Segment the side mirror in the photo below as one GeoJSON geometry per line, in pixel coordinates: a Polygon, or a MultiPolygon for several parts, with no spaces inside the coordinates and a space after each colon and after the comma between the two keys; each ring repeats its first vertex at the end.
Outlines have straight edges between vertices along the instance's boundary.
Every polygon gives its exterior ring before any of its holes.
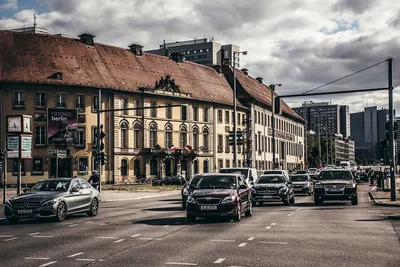
{"type": "Polygon", "coordinates": [[[292,182],[290,181],[288,181],[287,184],[292,185],[292,182]]]}
{"type": "Polygon", "coordinates": [[[255,183],[252,181],[250,181],[250,185],[254,186],[255,183]]]}
{"type": "Polygon", "coordinates": [[[190,186],[189,184],[189,189],[193,190],[194,188],[195,190],[195,185],[191,184],[190,186]]]}
{"type": "Polygon", "coordinates": [[[247,189],[248,187],[246,185],[242,184],[239,186],[239,189],[247,189]]]}
{"type": "Polygon", "coordinates": [[[22,190],[24,191],[23,192],[25,193],[30,189],[26,188],[22,190]]]}
{"type": "Polygon", "coordinates": [[[70,190],[71,193],[76,193],[80,191],[80,189],[76,187],[72,188],[70,190]]]}

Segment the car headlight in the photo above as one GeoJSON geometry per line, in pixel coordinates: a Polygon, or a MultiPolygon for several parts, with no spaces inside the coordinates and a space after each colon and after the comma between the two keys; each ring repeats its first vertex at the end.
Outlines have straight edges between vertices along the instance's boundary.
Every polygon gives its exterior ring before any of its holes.
{"type": "Polygon", "coordinates": [[[5,203],[5,205],[10,206],[8,207],[12,207],[12,206],[11,202],[7,200],[5,203]]]}
{"type": "Polygon", "coordinates": [[[303,186],[303,187],[307,188],[311,185],[308,183],[303,186]]]}
{"type": "Polygon", "coordinates": [[[323,188],[322,184],[318,183],[316,185],[315,183],[315,188],[323,188]]]}
{"type": "Polygon", "coordinates": [[[229,196],[225,198],[224,198],[222,202],[222,204],[234,203],[233,202],[235,201],[236,197],[234,196],[229,196]]]}
{"type": "Polygon", "coordinates": [[[285,193],[287,189],[287,187],[281,187],[283,188],[279,189],[279,194],[285,193]]]}
{"type": "Polygon", "coordinates": [[[50,206],[53,205],[59,201],[57,199],[53,199],[48,201],[47,201],[42,204],[42,207],[50,206]]]}
{"type": "Polygon", "coordinates": [[[188,196],[189,194],[188,190],[185,188],[183,192],[183,195],[188,196]]]}
{"type": "Polygon", "coordinates": [[[355,188],[356,186],[356,184],[354,183],[348,183],[350,184],[346,184],[346,188],[355,188]]]}
{"type": "Polygon", "coordinates": [[[194,198],[190,196],[189,196],[187,200],[187,203],[195,204],[196,203],[194,198]]]}

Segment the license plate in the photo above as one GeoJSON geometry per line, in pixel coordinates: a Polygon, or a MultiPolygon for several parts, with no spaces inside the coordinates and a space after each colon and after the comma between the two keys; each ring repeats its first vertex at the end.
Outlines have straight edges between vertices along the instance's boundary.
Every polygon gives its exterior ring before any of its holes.
{"type": "Polygon", "coordinates": [[[217,206],[200,206],[200,210],[217,210],[217,206]]]}
{"type": "Polygon", "coordinates": [[[296,188],[295,191],[302,191],[302,188],[296,188]]]}
{"type": "Polygon", "coordinates": [[[268,195],[267,196],[263,196],[263,198],[267,199],[271,199],[273,197],[268,195]]]}
{"type": "Polygon", "coordinates": [[[18,210],[18,213],[21,214],[28,214],[32,213],[32,210],[18,210]]]}

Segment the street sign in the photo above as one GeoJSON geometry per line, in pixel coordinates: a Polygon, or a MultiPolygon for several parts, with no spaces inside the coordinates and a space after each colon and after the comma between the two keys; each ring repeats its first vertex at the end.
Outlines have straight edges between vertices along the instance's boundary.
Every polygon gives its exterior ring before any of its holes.
{"type": "Polygon", "coordinates": [[[48,150],[48,154],[51,155],[55,155],[56,154],[56,150],[48,150]]]}
{"type": "Polygon", "coordinates": [[[7,153],[8,158],[19,158],[19,152],[20,140],[19,136],[7,136],[7,153]]]}

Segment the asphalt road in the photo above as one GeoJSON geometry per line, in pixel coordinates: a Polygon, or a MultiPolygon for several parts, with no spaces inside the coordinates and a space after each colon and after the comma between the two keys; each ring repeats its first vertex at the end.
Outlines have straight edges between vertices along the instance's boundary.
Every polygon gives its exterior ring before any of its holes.
{"type": "Polygon", "coordinates": [[[292,206],[270,204],[255,208],[253,217],[249,218],[244,217],[241,222],[217,220],[199,220],[194,224],[187,224],[184,211],[180,209],[180,199],[175,196],[124,202],[103,203],[98,217],[74,216],[61,223],[30,221],[23,221],[16,225],[10,225],[4,220],[0,220],[0,266],[127,266],[304,266],[400,266],[400,223],[385,219],[388,214],[395,212],[396,208],[376,206],[371,203],[367,195],[368,185],[361,185],[359,189],[359,206],[353,206],[340,203],[328,203],[322,206],[314,207],[311,196],[296,196],[296,204],[292,206]]]}

